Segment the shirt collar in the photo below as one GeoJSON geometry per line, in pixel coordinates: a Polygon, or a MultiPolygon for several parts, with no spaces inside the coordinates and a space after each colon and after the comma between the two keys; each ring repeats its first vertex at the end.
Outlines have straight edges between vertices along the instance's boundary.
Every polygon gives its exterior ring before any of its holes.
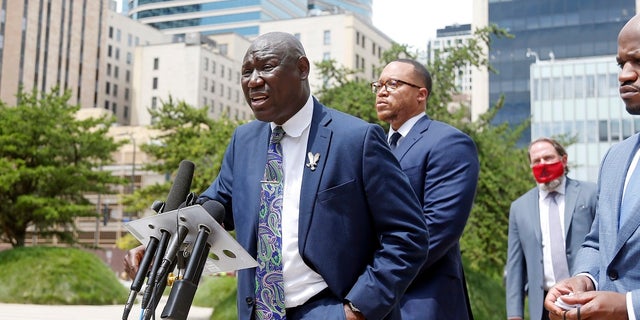
{"type": "MultiPolygon", "coordinates": [[[[310,94],[305,104],[301,109],[282,125],[282,127],[286,133],[287,136],[294,137],[300,137],[305,129],[310,126],[313,113],[313,99],[310,94]]],[[[270,122],[271,130],[277,126],[274,122],[270,122]]]]}
{"type": "Polygon", "coordinates": [[[388,136],[390,137],[394,132],[398,132],[403,136],[401,137],[405,137],[407,136],[409,132],[418,120],[427,115],[424,114],[426,113],[420,113],[404,122],[398,130],[394,130],[390,127],[388,136]]]}

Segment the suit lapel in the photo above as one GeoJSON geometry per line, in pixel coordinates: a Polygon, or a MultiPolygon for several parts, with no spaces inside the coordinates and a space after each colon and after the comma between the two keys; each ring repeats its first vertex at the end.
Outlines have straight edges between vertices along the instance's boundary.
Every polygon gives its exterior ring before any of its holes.
{"type": "Polygon", "coordinates": [[[300,194],[299,223],[299,249],[302,254],[307,239],[302,235],[308,235],[315,202],[317,193],[328,155],[328,151],[332,136],[332,130],[328,128],[331,118],[326,109],[318,102],[314,98],[314,110],[309,135],[306,155],[310,152],[314,154],[319,154],[319,158],[317,164],[317,168],[313,170],[305,165],[303,172],[302,184],[300,194]]]}
{"type": "Polygon", "coordinates": [[[565,239],[568,239],[567,235],[571,225],[572,221],[573,215],[576,209],[575,207],[579,193],[578,182],[575,181],[565,176],[566,181],[565,196],[564,226],[564,231],[565,239]]]}
{"type": "MultiPolygon", "coordinates": [[[[623,190],[627,172],[638,147],[638,136],[636,133],[635,138],[634,147],[631,151],[627,148],[619,148],[621,152],[609,155],[613,159],[620,159],[619,164],[620,162],[619,168],[625,168],[625,170],[611,170],[608,172],[612,173],[612,185],[621,189],[617,194],[618,196],[613,199],[615,203],[614,207],[616,212],[615,217],[612,221],[613,226],[609,226],[613,232],[617,232],[618,235],[614,250],[610,258],[614,259],[617,254],[627,241],[637,230],[640,225],[640,215],[636,214],[629,218],[626,224],[618,228],[618,220],[620,213],[623,190]]],[[[636,212],[638,209],[638,205],[636,205],[636,212]]]]}
{"type": "Polygon", "coordinates": [[[527,214],[530,220],[529,222],[532,227],[533,225],[533,230],[537,243],[542,244],[542,234],[540,220],[539,192],[537,187],[531,193],[530,197],[531,197],[530,203],[534,204],[532,208],[531,214],[527,214]]]}
{"type": "Polygon", "coordinates": [[[406,137],[402,141],[393,152],[397,159],[401,161],[404,156],[413,145],[422,138],[426,135],[426,131],[428,130],[432,120],[427,117],[429,116],[424,116],[418,120],[410,130],[406,137]]]}

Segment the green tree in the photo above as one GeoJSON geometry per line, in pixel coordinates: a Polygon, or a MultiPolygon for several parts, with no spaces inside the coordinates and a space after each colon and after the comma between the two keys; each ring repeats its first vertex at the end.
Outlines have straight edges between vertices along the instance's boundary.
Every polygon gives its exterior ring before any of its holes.
{"type": "MultiPolygon", "coordinates": [[[[145,170],[171,174],[176,172],[182,159],[194,162],[195,168],[191,190],[198,193],[204,191],[218,174],[224,153],[234,130],[241,122],[233,120],[226,116],[219,119],[212,119],[207,113],[207,108],[196,108],[182,101],[175,101],[171,97],[157,110],[149,110],[154,122],[152,128],[160,132],[154,139],[152,143],[140,146],[143,151],[161,161],[145,164],[145,170]]],[[[129,208],[138,211],[148,208],[154,200],[165,199],[172,183],[168,182],[160,185],[153,185],[136,191],[134,195],[126,198],[125,202],[129,208]]]]}
{"type": "Polygon", "coordinates": [[[115,121],[112,117],[90,118],[78,121],[76,114],[80,107],[68,105],[71,92],[60,93],[59,89],[54,89],[49,93],[27,92],[19,91],[17,105],[12,107],[0,101],[0,204],[0,237],[2,241],[9,242],[16,248],[24,245],[27,228],[32,227],[41,235],[50,236],[55,235],[64,241],[73,242],[74,218],[80,216],[93,216],[97,214],[94,206],[83,196],[88,193],[110,193],[108,186],[120,182],[119,178],[113,177],[110,172],[98,170],[99,165],[109,163],[112,152],[117,150],[118,144],[106,136],[109,126],[115,121]]]}

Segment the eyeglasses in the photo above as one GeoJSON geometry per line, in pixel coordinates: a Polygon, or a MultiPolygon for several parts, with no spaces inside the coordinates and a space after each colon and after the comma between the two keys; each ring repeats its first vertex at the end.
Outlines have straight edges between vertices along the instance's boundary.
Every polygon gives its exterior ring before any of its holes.
{"type": "Polygon", "coordinates": [[[395,91],[398,87],[399,85],[403,84],[408,85],[412,87],[418,88],[422,88],[422,87],[405,81],[394,79],[390,79],[383,83],[376,81],[371,83],[371,87],[372,93],[376,94],[380,91],[383,86],[387,92],[391,92],[395,91]]]}

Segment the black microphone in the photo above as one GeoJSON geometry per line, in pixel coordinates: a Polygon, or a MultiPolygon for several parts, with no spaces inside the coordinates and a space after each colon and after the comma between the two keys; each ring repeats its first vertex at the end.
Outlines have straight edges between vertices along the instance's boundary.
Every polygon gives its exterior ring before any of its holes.
{"type": "Polygon", "coordinates": [[[220,224],[222,224],[225,218],[226,212],[226,210],[224,206],[219,202],[215,200],[207,200],[201,205],[214,220],[220,224]]]}
{"type": "MultiPolygon", "coordinates": [[[[159,213],[177,209],[180,204],[187,196],[191,187],[195,165],[192,161],[182,160],[179,166],[177,174],[169,192],[166,203],[155,201],[151,208],[159,213]]],[[[160,239],[151,236],[140,265],[139,270],[131,286],[131,290],[123,315],[123,320],[127,320],[134,301],[137,294],[141,288],[154,255],[162,255],[166,249],[170,234],[167,230],[162,229],[160,239]]],[[[155,281],[148,281],[145,292],[146,300],[143,297],[143,304],[149,299],[149,294],[153,289],[155,281]]],[[[157,271],[157,263],[154,263],[153,271],[157,271]]],[[[152,270],[151,274],[155,274],[152,270]]]]}
{"type": "MultiPolygon", "coordinates": [[[[143,302],[147,302],[146,305],[144,318],[149,320],[160,299],[165,286],[167,277],[169,272],[174,266],[176,255],[188,232],[184,226],[179,226],[175,233],[170,239],[165,252],[157,252],[156,262],[161,261],[159,264],[154,262],[154,267],[150,276],[154,281],[150,281],[143,298],[143,302]],[[158,257],[163,256],[162,261],[158,257]]],[[[190,191],[195,165],[192,161],[182,160],[179,166],[178,173],[170,191],[163,212],[167,212],[177,210],[186,199],[190,191]]]]}
{"type": "MultiPolygon", "coordinates": [[[[212,231],[209,227],[200,225],[196,238],[183,278],[174,282],[173,286],[164,309],[161,315],[161,319],[176,320],[186,320],[201,277],[206,261],[209,250],[211,245],[206,241],[212,231]]],[[[223,222],[225,215],[225,209],[223,205],[217,201],[213,200],[208,200],[201,205],[214,220],[219,223],[223,222]]]]}

